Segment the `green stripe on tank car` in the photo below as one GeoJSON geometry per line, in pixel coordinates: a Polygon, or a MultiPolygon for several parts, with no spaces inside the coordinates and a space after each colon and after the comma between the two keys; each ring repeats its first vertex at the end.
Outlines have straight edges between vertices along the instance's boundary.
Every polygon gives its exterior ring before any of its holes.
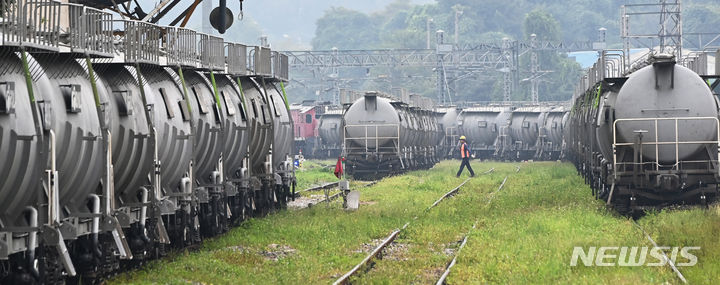
{"type": "Polygon", "coordinates": [[[212,70],[210,70],[210,76],[213,89],[217,107],[218,109],[219,110],[217,111],[222,110],[220,103],[220,100],[218,91],[215,79],[214,74],[212,70]]]}
{"type": "Polygon", "coordinates": [[[33,103],[35,102],[34,93],[32,85],[32,78],[29,69],[28,61],[26,52],[24,50],[21,52],[21,56],[24,73],[27,88],[29,97],[30,97],[30,101],[33,103]]]}
{"type": "Polygon", "coordinates": [[[87,65],[89,78],[97,109],[98,108],[100,108],[101,104],[98,91],[97,86],[96,80],[92,63],[89,57],[86,57],[86,63],[87,65]]]}
{"type": "Polygon", "coordinates": [[[192,116],[192,111],[190,102],[188,98],[188,91],[186,85],[186,84],[183,73],[182,68],[178,68],[178,74],[180,78],[181,83],[183,90],[183,94],[186,105],[188,109],[189,115],[191,118],[192,116]]]}
{"type": "Polygon", "coordinates": [[[286,93],[283,81],[280,81],[280,84],[283,95],[285,102],[285,103],[288,113],[290,112],[289,103],[286,93]]]}
{"type": "Polygon", "coordinates": [[[598,86],[597,93],[595,101],[595,108],[598,108],[599,106],[600,97],[602,92],[602,84],[598,86]]]}
{"type": "Polygon", "coordinates": [[[243,87],[241,83],[240,77],[239,76],[236,80],[239,87],[241,99],[241,103],[244,110],[247,115],[247,111],[248,111],[245,104],[245,100],[243,87]]]}

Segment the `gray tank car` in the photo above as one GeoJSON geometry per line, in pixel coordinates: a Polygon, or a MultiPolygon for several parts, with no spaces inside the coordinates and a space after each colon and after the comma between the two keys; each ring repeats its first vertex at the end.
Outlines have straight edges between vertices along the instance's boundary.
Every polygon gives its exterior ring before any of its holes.
{"type": "Polygon", "coordinates": [[[672,56],[661,55],[650,58],[649,65],[620,78],[607,78],[600,80],[575,98],[573,109],[565,139],[568,146],[568,156],[593,189],[594,195],[612,205],[620,212],[631,214],[650,208],[662,207],[672,204],[708,203],[716,199],[718,192],[718,119],[718,105],[716,99],[703,79],[691,70],[677,64],[672,56]]]}
{"type": "MultiPolygon", "coordinates": [[[[9,3],[13,12],[28,4],[46,14],[65,9],[71,13],[59,15],[63,19],[72,13],[89,21],[48,21],[47,25],[27,27],[26,33],[16,34],[13,27],[36,21],[35,14],[11,15],[3,18],[9,23],[0,27],[0,33],[15,36],[18,42],[2,42],[0,53],[0,144],[0,203],[0,270],[0,283],[56,284],[65,282],[98,283],[121,268],[129,268],[165,254],[168,246],[180,248],[202,241],[201,235],[211,236],[226,230],[231,223],[284,206],[294,180],[292,165],[292,121],[287,111],[285,94],[277,86],[287,79],[283,64],[272,64],[268,48],[255,47],[253,61],[244,46],[179,28],[157,26],[142,22],[113,20],[111,14],[75,4],[41,0],[36,3],[9,3]],[[86,23],[98,23],[97,28],[87,29],[86,23]],[[80,30],[87,32],[80,37],[72,33],[80,30]]],[[[286,62],[280,54],[272,54],[276,63],[286,62]]]]}
{"type": "Polygon", "coordinates": [[[536,147],[535,160],[559,160],[562,156],[564,127],[569,115],[565,107],[559,106],[549,108],[544,119],[540,124],[538,139],[536,147]]]}
{"type": "Polygon", "coordinates": [[[410,169],[427,168],[437,162],[438,156],[437,139],[441,134],[436,117],[430,111],[414,107],[410,107],[404,103],[383,97],[376,92],[367,92],[363,97],[357,100],[348,107],[343,114],[344,128],[344,152],[347,159],[347,172],[355,177],[375,177],[389,175],[410,169]]]}
{"type": "Polygon", "coordinates": [[[459,134],[464,135],[471,146],[472,151],[478,159],[489,159],[493,157],[495,153],[495,144],[500,130],[499,125],[502,125],[502,119],[498,119],[499,116],[508,110],[508,107],[496,106],[488,106],[484,107],[476,107],[466,108],[457,116],[457,124],[460,129],[459,134]]]}
{"type": "Polygon", "coordinates": [[[318,133],[320,140],[320,146],[318,151],[321,156],[332,158],[340,157],[342,146],[342,135],[343,123],[342,116],[343,110],[339,109],[332,109],[330,110],[326,110],[320,117],[318,129],[318,133]]]}
{"type": "Polygon", "coordinates": [[[453,106],[441,107],[435,109],[435,116],[440,128],[442,131],[442,140],[440,146],[441,152],[441,156],[447,158],[452,157],[453,154],[460,135],[458,125],[458,115],[463,111],[459,107],[453,106]]]}

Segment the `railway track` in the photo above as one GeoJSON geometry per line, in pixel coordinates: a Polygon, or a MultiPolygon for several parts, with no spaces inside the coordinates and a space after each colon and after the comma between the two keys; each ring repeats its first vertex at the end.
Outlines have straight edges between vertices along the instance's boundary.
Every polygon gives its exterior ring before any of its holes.
{"type": "MultiPolygon", "coordinates": [[[[352,276],[359,274],[364,271],[362,269],[373,265],[373,261],[381,256],[384,249],[395,241],[398,236],[409,226],[412,221],[416,221],[420,216],[415,216],[411,221],[406,223],[399,229],[397,229],[392,232],[377,246],[371,251],[371,253],[352,269],[333,283],[334,285],[345,284],[349,284],[349,281],[352,276]]],[[[455,196],[459,192],[460,188],[466,184],[471,178],[467,178],[460,184],[443,195],[422,212],[426,213],[438,205],[447,198],[455,196]]],[[[492,173],[495,169],[493,168],[482,173],[482,175],[492,173]]],[[[501,185],[501,187],[506,183],[507,176],[501,185]]]]}
{"type": "MultiPolygon", "coordinates": [[[[454,254],[453,258],[446,266],[445,270],[436,283],[436,285],[440,285],[445,284],[445,279],[449,276],[452,267],[456,264],[457,258],[466,244],[469,236],[477,227],[478,219],[476,219],[471,228],[464,236],[462,241],[458,249],[454,254]]],[[[485,208],[490,205],[491,202],[494,198],[496,193],[498,193],[504,186],[507,181],[508,177],[507,175],[501,184],[496,191],[490,193],[490,197],[487,202],[483,207],[485,208]]],[[[515,170],[518,172],[520,168],[519,167],[515,170]]]]}
{"type": "MultiPolygon", "coordinates": [[[[682,274],[676,266],[673,260],[668,257],[664,250],[660,249],[660,251],[662,254],[663,258],[666,263],[683,283],[687,285],[687,281],[683,274],[682,274]]],[[[656,249],[660,247],[657,244],[642,226],[633,219],[631,219],[636,227],[637,227],[656,249]]]]}
{"type": "MultiPolygon", "coordinates": [[[[337,182],[332,182],[313,187],[297,192],[295,198],[300,197],[300,193],[306,192],[310,192],[324,190],[330,191],[333,188],[338,187],[340,181],[335,181],[337,182]]],[[[312,206],[327,202],[331,202],[339,197],[342,197],[342,191],[337,192],[331,195],[328,194],[325,199],[315,202],[311,202],[307,204],[308,209],[312,206]]],[[[369,187],[376,184],[380,180],[375,180],[369,182],[359,187],[363,188],[369,187]]]]}

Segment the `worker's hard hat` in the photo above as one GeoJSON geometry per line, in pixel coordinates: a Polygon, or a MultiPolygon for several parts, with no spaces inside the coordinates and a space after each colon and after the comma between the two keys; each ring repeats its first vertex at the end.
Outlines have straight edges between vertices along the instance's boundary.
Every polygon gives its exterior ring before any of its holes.
{"type": "Polygon", "coordinates": [[[460,140],[466,140],[466,137],[464,136],[460,136],[460,140]]]}

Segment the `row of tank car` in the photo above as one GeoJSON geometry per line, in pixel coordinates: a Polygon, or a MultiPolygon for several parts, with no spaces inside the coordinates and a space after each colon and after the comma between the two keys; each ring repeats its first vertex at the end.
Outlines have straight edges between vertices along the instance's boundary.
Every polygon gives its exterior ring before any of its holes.
{"type": "Polygon", "coordinates": [[[720,179],[719,153],[720,139],[720,125],[718,121],[718,100],[711,87],[718,89],[718,76],[701,76],[709,73],[706,65],[698,64],[691,59],[677,60],[675,55],[656,53],[633,55],[633,64],[626,64],[624,54],[616,52],[602,52],[598,61],[581,80],[577,86],[565,139],[567,144],[567,156],[591,187],[593,195],[625,214],[639,214],[648,209],[677,204],[708,204],[717,198],[720,179]],[[680,62],[694,69],[685,68],[680,62]]]}
{"type": "Polygon", "coordinates": [[[563,150],[563,131],[569,117],[569,113],[563,103],[544,102],[540,104],[518,103],[487,104],[483,106],[470,107],[457,110],[457,134],[464,135],[472,147],[476,158],[516,161],[533,160],[557,160],[562,158],[563,150]]]}
{"type": "MultiPolygon", "coordinates": [[[[429,103],[424,109],[430,113],[432,122],[440,131],[440,140],[435,144],[439,158],[452,158],[458,155],[456,148],[459,137],[464,134],[472,147],[476,158],[517,161],[528,160],[557,160],[562,158],[564,128],[569,117],[567,102],[545,102],[538,104],[523,102],[512,102],[508,103],[488,103],[465,107],[451,106],[439,106],[429,103]]],[[[305,147],[303,153],[306,157],[329,158],[336,158],[341,155],[343,146],[343,109],[326,104],[307,103],[295,106],[295,110],[303,110],[308,119],[307,131],[301,133],[306,135],[298,139],[301,122],[296,125],[296,140],[300,139],[305,147]],[[315,139],[315,148],[307,143],[315,139]],[[312,122],[309,118],[316,118],[312,122]]],[[[341,94],[345,107],[351,106],[363,96],[363,92],[344,90],[341,94]]],[[[399,102],[412,102],[421,96],[409,95],[403,98],[383,96],[399,102]]]]}
{"type": "Polygon", "coordinates": [[[1,26],[0,65],[0,218],[0,284],[46,283],[53,284],[74,281],[93,282],[113,274],[125,266],[137,266],[147,260],[164,255],[168,249],[188,246],[220,233],[249,216],[262,214],[284,206],[295,180],[291,157],[293,128],[282,83],[287,79],[287,58],[264,47],[249,47],[190,30],[115,19],[110,14],[80,5],[41,0],[33,2],[6,2],[6,11],[33,11],[37,13],[8,13],[3,19],[13,22],[1,26]]]}

